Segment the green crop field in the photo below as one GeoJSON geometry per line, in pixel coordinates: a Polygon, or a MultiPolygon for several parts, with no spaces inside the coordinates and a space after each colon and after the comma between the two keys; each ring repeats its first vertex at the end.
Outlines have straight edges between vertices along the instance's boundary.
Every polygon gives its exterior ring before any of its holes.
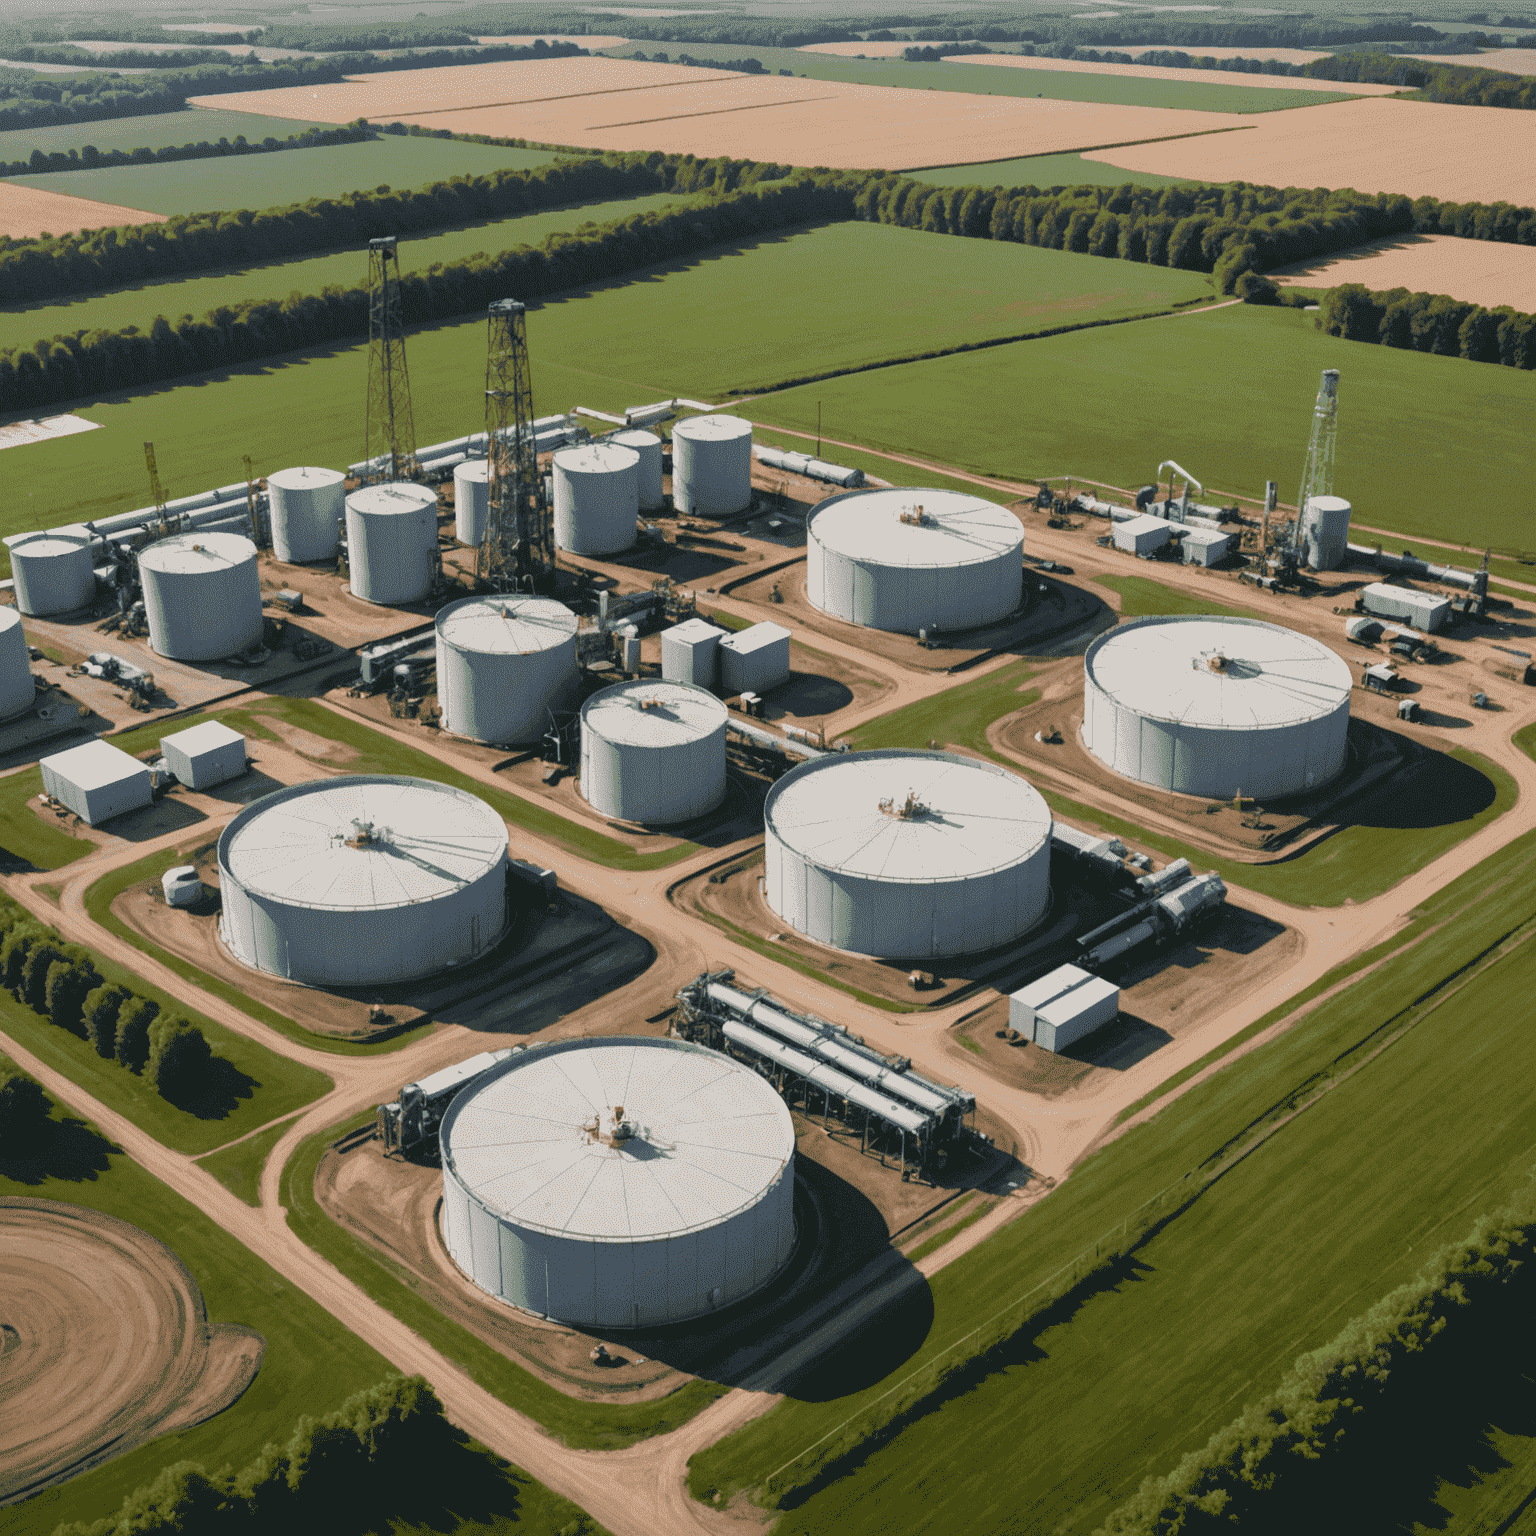
{"type": "Polygon", "coordinates": [[[257,143],[270,136],[282,140],[312,128],[332,128],[334,124],[279,118],[224,109],[189,107],[181,111],[0,131],[0,163],[26,159],[37,149],[49,154],[92,145],[101,150],[148,148],[153,149],[244,136],[248,142],[257,143]]]}
{"type": "MultiPolygon", "coordinates": [[[[1406,932],[1383,947],[1397,954],[1291,1030],[1086,1161],[1058,1191],[930,1282],[932,1308],[885,1316],[878,1340],[867,1333],[807,1373],[786,1403],[693,1460],[695,1491],[726,1490],[761,1479],[1117,1226],[1144,1200],[1296,1101],[1311,1103],[1140,1245],[1136,1253],[958,1377],[944,1397],[783,1516],[779,1532],[902,1530],[917,1507],[933,1529],[1014,1529],[1026,1510],[1029,1529],[1088,1533],[1147,1476],[1164,1472],[1275,1382],[1300,1353],[1323,1343],[1530,1174],[1529,1116],[1523,1079],[1536,1065],[1536,1038],[1519,1003],[1536,983],[1536,941],[1507,945],[1463,976],[1459,969],[1536,915],[1536,869],[1528,836],[1429,901],[1406,932]],[[1385,1034],[1412,1023],[1407,1034],[1366,1062],[1385,1034]]],[[[1446,1445],[1446,1471],[1465,1470],[1465,1445],[1446,1445]]]]}
{"type": "Polygon", "coordinates": [[[1212,71],[1210,81],[1180,82],[1125,75],[944,62],[910,64],[902,60],[862,60],[790,49],[727,44],[645,42],[613,50],[612,56],[625,57],[642,51],[651,59],[661,50],[675,60],[683,52],[703,63],[751,55],[773,73],[785,68],[805,78],[870,85],[1118,105],[1206,111],[1215,114],[1259,113],[1349,99],[1348,94],[1235,85],[1234,76],[1212,71]]]}
{"type": "MultiPolygon", "coordinates": [[[[328,286],[363,287],[367,282],[367,252],[348,250],[318,256],[275,262],[180,279],[151,281],[112,291],[69,296],[58,301],[0,309],[0,349],[31,346],[37,340],[87,329],[137,326],[146,332],[158,316],[202,315],[220,305],[284,298],[291,292],[318,293],[328,286]]],[[[451,262],[480,253],[496,253],[521,244],[539,244],[547,235],[574,230],[587,221],[602,223],[698,200],[688,195],[659,194],[549,210],[400,240],[399,253],[402,274],[421,270],[437,262],[451,262]]]]}
{"type": "Polygon", "coordinates": [[[1149,187],[1188,186],[1196,183],[1155,173],[1126,170],[1090,159],[1081,154],[1056,154],[1006,160],[937,167],[910,172],[915,179],[938,186],[1033,186],[1044,188],[1089,185],[1117,187],[1127,184],[1149,187]]]}
{"type": "Polygon", "coordinates": [[[548,164],[554,157],[550,152],[493,146],[414,136],[385,136],[367,143],[334,145],[230,159],[210,158],[12,177],[13,184],[169,215],[220,209],[262,209],[387,185],[397,190],[411,189],[459,175],[485,173],[502,167],[521,169],[548,164]]]}

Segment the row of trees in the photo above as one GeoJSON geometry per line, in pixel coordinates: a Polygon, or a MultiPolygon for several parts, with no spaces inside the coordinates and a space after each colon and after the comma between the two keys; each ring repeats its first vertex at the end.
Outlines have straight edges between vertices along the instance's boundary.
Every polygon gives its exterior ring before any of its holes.
{"type": "Polygon", "coordinates": [[[1360,284],[1345,284],[1323,295],[1318,322],[1328,334],[1348,339],[1536,370],[1536,315],[1517,312],[1508,306],[1491,309],[1444,295],[1410,292],[1404,288],[1372,292],[1360,284]]]}
{"type": "Polygon", "coordinates": [[[174,146],[100,150],[94,145],[48,153],[35,148],[29,159],[0,163],[0,176],[14,176],[80,169],[94,169],[271,152],[363,142],[373,139],[377,135],[365,126],[351,125],[328,129],[315,128],[280,139],[273,135],[253,144],[240,134],[233,141],[223,136],[217,142],[203,141],[174,146]]]}
{"type": "Polygon", "coordinates": [[[1536,109],[1536,77],[1465,65],[1433,62],[1369,52],[1348,54],[1307,62],[1301,72],[1314,78],[1354,82],[1384,83],[1414,88],[1422,98],[1435,102],[1528,110],[1536,109]]]}
{"type": "Polygon", "coordinates": [[[18,1068],[0,1063],[0,1158],[25,1155],[35,1144],[51,1114],[53,1102],[39,1083],[18,1068]]]}
{"type": "Polygon", "coordinates": [[[87,950],[67,943],[20,907],[9,903],[0,909],[0,982],[21,1002],[50,1018],[55,1025],[90,1041],[98,1055],[143,1078],[167,1100],[182,1105],[205,1095],[214,1069],[214,1055],[201,1031],[182,1017],[161,1014],[158,1003],[117,984],[104,982],[87,950]]]}
{"type": "Polygon", "coordinates": [[[189,68],[201,65],[227,63],[232,56],[227,49],[191,46],[168,49],[135,48],[130,44],[103,54],[68,43],[17,44],[6,50],[6,56],[14,62],[73,65],[83,69],[139,69],[164,70],[189,68]]]}

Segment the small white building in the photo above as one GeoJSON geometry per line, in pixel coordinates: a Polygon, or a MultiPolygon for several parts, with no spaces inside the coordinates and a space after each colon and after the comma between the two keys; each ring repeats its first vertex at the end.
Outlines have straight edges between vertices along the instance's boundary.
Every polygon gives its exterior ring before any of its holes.
{"type": "Polygon", "coordinates": [[[1009,999],[1009,1027],[1032,1041],[1035,1037],[1035,1025],[1038,1011],[1049,1003],[1092,978],[1090,973],[1074,964],[1064,964],[1011,995],[1009,999]]]}
{"type": "Polygon", "coordinates": [[[1112,537],[1115,548],[1141,556],[1146,556],[1171,542],[1173,531],[1169,523],[1161,519],[1144,514],[1113,525],[1112,537]]]}
{"type": "Polygon", "coordinates": [[[218,721],[207,721],[162,738],[161,747],[167,766],[181,785],[199,791],[217,786],[245,773],[247,765],[246,741],[243,735],[218,721]]]}
{"type": "Polygon", "coordinates": [[[700,618],[693,618],[662,632],[661,638],[663,680],[708,688],[715,687],[719,663],[719,647],[727,632],[700,618]]]}
{"type": "Polygon", "coordinates": [[[722,691],[727,694],[737,694],[748,691],[764,694],[788,681],[790,674],[789,647],[791,635],[787,628],[771,621],[763,621],[726,637],[719,643],[719,660],[722,691]]]}
{"type": "Polygon", "coordinates": [[[1199,527],[1189,527],[1184,530],[1181,545],[1183,563],[1187,565],[1214,566],[1227,557],[1231,550],[1233,542],[1233,535],[1199,527]]]}
{"type": "Polygon", "coordinates": [[[97,826],[118,815],[149,806],[152,801],[152,782],[149,768],[120,749],[98,739],[42,759],[40,764],[45,792],[62,803],[90,825],[97,826]]]}
{"type": "Polygon", "coordinates": [[[1361,590],[1360,601],[1365,612],[1376,617],[1403,621],[1426,633],[1432,633],[1441,629],[1451,615],[1452,605],[1449,599],[1436,594],[1403,587],[1388,583],[1371,583],[1361,590]]]}
{"type": "Polygon", "coordinates": [[[1065,964],[1010,996],[1010,1027],[1044,1049],[1059,1052],[1115,1020],[1119,1011],[1119,988],[1073,964],[1065,964]]]}

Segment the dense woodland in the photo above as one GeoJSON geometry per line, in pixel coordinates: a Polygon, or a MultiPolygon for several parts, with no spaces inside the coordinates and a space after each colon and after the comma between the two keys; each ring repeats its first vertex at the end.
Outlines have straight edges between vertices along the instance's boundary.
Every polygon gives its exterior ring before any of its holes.
{"type": "Polygon", "coordinates": [[[15,176],[71,170],[105,168],[302,149],[369,141],[377,136],[377,131],[356,124],[330,129],[310,129],[281,138],[271,136],[252,144],[243,136],[171,146],[100,150],[92,145],[48,153],[35,149],[27,160],[0,162],[0,176],[15,176]]]}

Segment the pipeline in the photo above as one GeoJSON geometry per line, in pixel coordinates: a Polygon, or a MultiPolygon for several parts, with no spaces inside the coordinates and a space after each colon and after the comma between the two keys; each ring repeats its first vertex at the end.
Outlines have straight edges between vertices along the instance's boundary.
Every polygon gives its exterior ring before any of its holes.
{"type": "Polygon", "coordinates": [[[1431,579],[1459,587],[1478,595],[1486,595],[1488,576],[1485,570],[1470,571],[1452,566],[1437,565],[1423,560],[1406,551],[1399,555],[1390,554],[1377,547],[1369,547],[1350,543],[1346,545],[1349,556],[1388,571],[1394,571],[1425,579],[1431,579]]]}

